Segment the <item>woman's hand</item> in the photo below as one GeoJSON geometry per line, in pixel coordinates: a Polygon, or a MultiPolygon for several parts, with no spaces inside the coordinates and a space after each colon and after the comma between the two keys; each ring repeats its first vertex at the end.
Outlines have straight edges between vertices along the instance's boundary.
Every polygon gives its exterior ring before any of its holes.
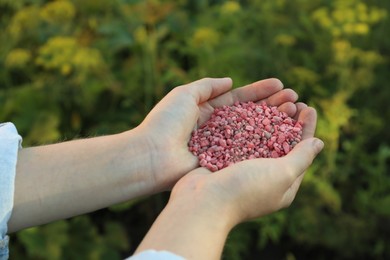
{"type": "MultiPolygon", "coordinates": [[[[205,168],[197,168],[179,180],[173,188],[170,199],[166,207],[157,219],[138,248],[137,253],[147,249],[167,250],[189,259],[220,259],[225,240],[231,229],[237,224],[249,219],[266,215],[290,205],[295,197],[306,170],[323,147],[322,141],[317,138],[313,138],[316,124],[316,111],[302,103],[297,103],[295,107],[291,109],[290,114],[295,113],[294,117],[303,122],[303,140],[287,155],[281,158],[273,159],[255,159],[243,161],[213,173],[205,168]]],[[[269,105],[271,99],[267,99],[269,105]]]]}
{"type": "Polygon", "coordinates": [[[270,105],[278,106],[280,110],[286,112],[291,116],[295,115],[300,106],[293,103],[298,99],[298,95],[291,89],[283,89],[282,83],[276,79],[270,79],[259,81],[243,87],[231,90],[232,82],[230,78],[215,79],[205,78],[174,89],[157,104],[138,128],[139,131],[147,137],[149,146],[152,151],[152,177],[156,184],[156,191],[169,189],[184,175],[198,166],[197,158],[190,153],[187,146],[192,130],[201,125],[210,117],[216,107],[227,105],[231,105],[237,101],[245,102],[250,101],[256,102],[265,101],[270,105]]]}
{"type": "MultiPolygon", "coordinates": [[[[230,104],[235,100],[243,100],[251,98],[255,100],[283,96],[282,100],[295,102],[296,93],[287,90],[281,91],[282,87],[278,80],[268,80],[229,92],[231,85],[231,79],[205,79],[175,89],[158,104],[140,126],[124,133],[27,148],[19,150],[15,182],[14,206],[11,218],[8,224],[11,232],[28,227],[42,224],[92,211],[141,196],[149,195],[172,187],[180,177],[197,167],[197,160],[188,150],[187,145],[192,129],[203,120],[207,119],[215,106],[230,104]]],[[[289,107],[288,102],[285,108],[289,107]]]]}
{"type": "Polygon", "coordinates": [[[199,201],[203,200],[207,200],[207,205],[212,205],[213,210],[218,209],[229,212],[233,225],[237,224],[247,219],[258,217],[268,214],[290,205],[294,199],[304,175],[305,170],[309,167],[316,156],[323,149],[323,142],[317,138],[313,138],[316,125],[316,113],[314,109],[309,107],[302,103],[299,103],[297,112],[295,118],[303,122],[304,126],[302,140],[289,154],[281,158],[274,159],[270,158],[265,159],[261,158],[257,159],[243,161],[213,173],[205,168],[199,168],[194,170],[180,180],[175,186],[172,192],[171,199],[199,196],[199,201]]]}

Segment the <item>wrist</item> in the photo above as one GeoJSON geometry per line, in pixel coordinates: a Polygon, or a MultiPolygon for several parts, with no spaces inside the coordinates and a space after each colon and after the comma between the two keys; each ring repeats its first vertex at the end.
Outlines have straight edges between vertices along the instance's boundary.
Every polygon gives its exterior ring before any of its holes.
{"type": "Polygon", "coordinates": [[[159,216],[138,248],[137,252],[149,249],[162,250],[166,250],[184,257],[187,259],[220,259],[226,238],[233,226],[226,213],[212,206],[198,196],[184,196],[177,197],[173,194],[167,205],[159,216]]]}
{"type": "Polygon", "coordinates": [[[233,229],[236,224],[229,211],[225,208],[220,207],[215,204],[211,203],[203,202],[205,201],[200,202],[195,199],[187,200],[182,199],[178,200],[170,200],[167,205],[165,210],[173,212],[176,214],[178,213],[185,218],[189,219],[191,224],[198,227],[196,228],[208,229],[212,232],[218,232],[227,235],[233,229]]]}
{"type": "Polygon", "coordinates": [[[148,154],[149,166],[150,166],[147,173],[153,182],[155,192],[159,192],[169,190],[171,190],[178,180],[197,166],[198,162],[197,158],[189,152],[186,141],[178,141],[170,136],[166,136],[161,133],[160,129],[152,128],[146,124],[142,124],[134,129],[134,130],[145,145],[148,154]]]}
{"type": "MultiPolygon", "coordinates": [[[[196,170],[184,177],[177,183],[172,191],[170,199],[167,207],[185,208],[204,219],[207,219],[209,223],[213,223],[218,226],[219,229],[229,232],[236,225],[240,223],[240,219],[236,209],[234,207],[229,198],[225,196],[225,191],[221,191],[218,184],[214,184],[207,178],[212,176],[198,175],[193,175],[196,170]]],[[[205,169],[199,168],[200,171],[205,169]]]]}
{"type": "MultiPolygon", "coordinates": [[[[133,129],[116,135],[116,143],[118,154],[118,163],[115,167],[122,168],[122,172],[127,172],[127,175],[122,176],[122,180],[118,181],[119,185],[123,185],[124,190],[124,194],[129,194],[130,190],[137,192],[136,197],[141,196],[154,194],[160,191],[159,186],[153,173],[154,171],[154,159],[156,151],[151,146],[146,134],[142,132],[142,130],[137,127],[133,129]]],[[[135,197],[133,194],[132,197],[135,197]]]]}

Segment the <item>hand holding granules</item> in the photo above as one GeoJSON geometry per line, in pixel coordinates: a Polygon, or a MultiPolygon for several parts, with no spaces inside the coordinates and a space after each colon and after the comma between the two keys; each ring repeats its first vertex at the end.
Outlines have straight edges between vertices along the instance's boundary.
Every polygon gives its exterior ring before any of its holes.
{"type": "Polygon", "coordinates": [[[302,129],[302,122],[298,122],[290,117],[286,113],[278,111],[277,107],[269,106],[264,103],[260,104],[256,104],[252,102],[242,103],[237,102],[233,105],[216,108],[210,119],[206,122],[198,129],[193,131],[189,144],[189,150],[198,157],[200,165],[214,172],[237,162],[249,159],[260,158],[277,158],[286,155],[297,143],[301,141],[302,129]]]}

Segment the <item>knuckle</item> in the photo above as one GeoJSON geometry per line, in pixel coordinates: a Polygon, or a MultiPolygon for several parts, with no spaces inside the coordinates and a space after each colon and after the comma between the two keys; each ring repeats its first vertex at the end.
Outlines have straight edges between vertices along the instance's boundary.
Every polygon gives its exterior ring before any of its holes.
{"type": "Polygon", "coordinates": [[[289,185],[293,183],[295,181],[296,177],[296,171],[292,166],[286,165],[284,169],[285,175],[286,180],[289,185]]]}
{"type": "Polygon", "coordinates": [[[205,77],[200,80],[201,81],[209,81],[213,79],[209,77],[205,77]]]}
{"type": "Polygon", "coordinates": [[[189,91],[187,85],[182,85],[177,87],[176,87],[171,90],[171,93],[174,95],[185,95],[189,93],[189,91]]]}
{"type": "Polygon", "coordinates": [[[198,83],[206,85],[208,85],[212,84],[213,79],[210,77],[205,77],[201,79],[198,81],[198,83]]]}

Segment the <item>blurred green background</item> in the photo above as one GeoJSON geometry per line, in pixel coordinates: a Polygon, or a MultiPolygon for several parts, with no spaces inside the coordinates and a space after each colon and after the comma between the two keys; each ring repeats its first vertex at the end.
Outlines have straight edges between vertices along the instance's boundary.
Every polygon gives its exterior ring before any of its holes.
{"type": "MultiPolygon", "coordinates": [[[[229,236],[223,255],[225,259],[390,259],[390,133],[389,129],[390,113],[390,1],[372,0],[251,0],[235,1],[213,0],[111,0],[60,0],[56,1],[34,0],[0,0],[0,121],[13,121],[24,139],[24,147],[78,138],[116,133],[135,127],[159,100],[175,86],[207,76],[212,77],[231,76],[236,87],[267,77],[276,77],[298,92],[301,100],[315,107],[319,115],[317,135],[325,141],[326,148],[308,172],[296,200],[289,209],[239,226],[229,236]]],[[[115,206],[86,215],[19,232],[12,235],[11,259],[119,259],[131,254],[163,207],[169,194],[162,194],[115,206]]]]}

